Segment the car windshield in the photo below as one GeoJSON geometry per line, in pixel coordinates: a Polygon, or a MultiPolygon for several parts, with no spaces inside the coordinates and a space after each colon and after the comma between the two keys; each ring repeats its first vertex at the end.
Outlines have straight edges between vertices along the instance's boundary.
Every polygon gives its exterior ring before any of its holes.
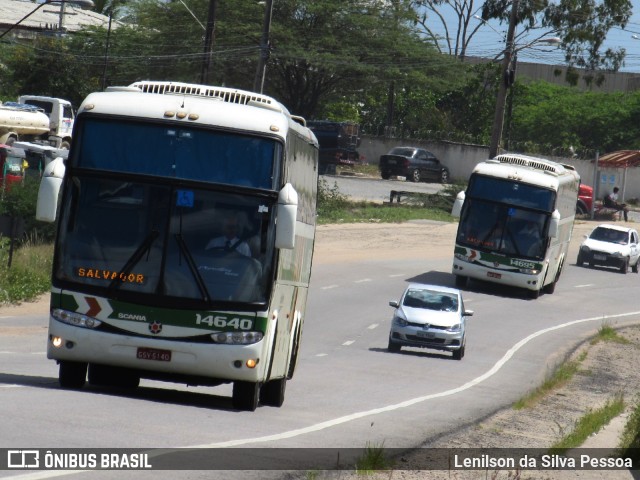
{"type": "Polygon", "coordinates": [[[440,311],[457,311],[458,307],[458,299],[456,294],[432,290],[424,289],[409,289],[406,293],[403,302],[403,306],[413,308],[417,308],[440,311]]]}
{"type": "Polygon", "coordinates": [[[598,227],[591,233],[590,238],[595,240],[624,245],[628,244],[628,233],[623,231],[600,227],[598,227]]]}

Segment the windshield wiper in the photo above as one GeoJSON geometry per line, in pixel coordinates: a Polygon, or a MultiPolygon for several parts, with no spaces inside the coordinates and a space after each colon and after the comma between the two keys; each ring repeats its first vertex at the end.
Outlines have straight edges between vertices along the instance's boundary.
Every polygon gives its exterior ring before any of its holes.
{"type": "Polygon", "coordinates": [[[158,238],[159,234],[158,230],[152,230],[142,243],[131,256],[120,271],[120,275],[116,276],[111,282],[108,287],[109,290],[115,289],[122,282],[120,278],[128,275],[137,263],[141,260],[144,255],[150,248],[154,241],[158,238]]]}
{"type": "Polygon", "coordinates": [[[198,269],[182,236],[183,235],[179,233],[175,235],[176,240],[181,251],[185,257],[188,266],[197,284],[203,299],[206,303],[210,301],[210,296],[204,281],[198,270],[198,269]]]}

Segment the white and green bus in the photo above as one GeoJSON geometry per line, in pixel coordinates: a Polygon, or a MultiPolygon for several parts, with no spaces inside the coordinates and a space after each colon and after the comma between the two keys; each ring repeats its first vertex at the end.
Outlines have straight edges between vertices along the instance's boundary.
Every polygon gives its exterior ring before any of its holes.
{"type": "Polygon", "coordinates": [[[465,287],[471,278],[526,289],[532,298],[537,298],[541,292],[553,293],[566,259],[573,228],[580,178],[573,167],[538,158],[515,154],[504,154],[476,165],[470,177],[466,191],[458,194],[451,214],[460,217],[456,238],[452,271],[456,279],[456,287],[465,287]]]}
{"type": "Polygon", "coordinates": [[[283,105],[265,95],[231,89],[181,83],[145,81],[90,94],[79,109],[74,128],[73,142],[66,165],[59,158],[47,165],[38,198],[38,219],[59,222],[54,257],[47,356],[59,363],[59,383],[64,388],[81,388],[88,379],[89,384],[137,387],[141,378],[208,386],[233,382],[232,404],[237,409],[254,411],[259,403],[279,407],[283,404],[286,382],[294,373],[303,325],[312,260],[315,231],[318,155],[318,142],[302,118],[291,115],[283,105]]]}

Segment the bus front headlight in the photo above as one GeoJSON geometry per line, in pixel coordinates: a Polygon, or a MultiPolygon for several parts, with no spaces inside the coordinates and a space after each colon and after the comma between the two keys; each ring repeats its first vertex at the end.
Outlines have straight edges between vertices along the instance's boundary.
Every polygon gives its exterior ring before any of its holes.
{"type": "Polygon", "coordinates": [[[263,339],[263,333],[256,331],[240,332],[234,331],[236,332],[221,332],[211,333],[212,341],[218,344],[245,345],[257,343],[263,339]]]}
{"type": "Polygon", "coordinates": [[[95,329],[99,327],[102,323],[100,320],[86,315],[61,309],[54,309],[51,314],[53,318],[63,323],[84,328],[95,329]]]}

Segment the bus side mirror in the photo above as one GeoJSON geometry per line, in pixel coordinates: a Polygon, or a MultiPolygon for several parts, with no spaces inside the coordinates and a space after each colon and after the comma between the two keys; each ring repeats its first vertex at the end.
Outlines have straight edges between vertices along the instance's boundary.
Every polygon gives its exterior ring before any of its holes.
{"type": "Polygon", "coordinates": [[[466,192],[462,191],[457,194],[457,195],[452,208],[451,215],[454,217],[459,218],[461,213],[461,211],[465,198],[465,193],[466,192]]]}
{"type": "Polygon", "coordinates": [[[559,228],[560,214],[558,210],[554,210],[553,214],[552,212],[549,228],[549,237],[553,238],[557,237],[559,228]]]}
{"type": "Polygon", "coordinates": [[[280,190],[278,199],[276,225],[276,230],[275,247],[283,249],[293,249],[295,245],[296,226],[296,222],[298,202],[298,194],[289,182],[280,190]]]}
{"type": "Polygon", "coordinates": [[[56,214],[58,202],[58,197],[66,169],[62,158],[58,157],[52,161],[45,167],[42,179],[39,188],[36,211],[36,220],[48,222],[54,222],[56,218],[56,214]]]}

